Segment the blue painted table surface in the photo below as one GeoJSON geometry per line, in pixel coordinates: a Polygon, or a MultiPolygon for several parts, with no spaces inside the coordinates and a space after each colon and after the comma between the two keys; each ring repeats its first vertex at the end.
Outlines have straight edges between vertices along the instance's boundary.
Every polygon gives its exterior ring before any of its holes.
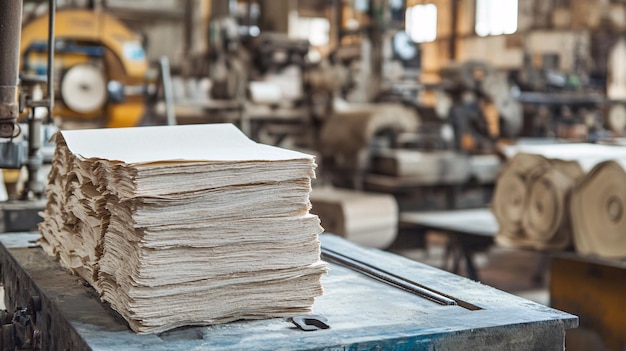
{"type": "Polygon", "coordinates": [[[213,326],[181,328],[156,335],[138,335],[131,331],[126,324],[95,296],[92,288],[80,283],[81,279],[70,274],[37,247],[25,247],[37,234],[0,234],[0,256],[6,255],[25,271],[40,294],[50,300],[91,350],[502,350],[563,350],[565,330],[578,326],[577,317],[509,294],[453,274],[383,251],[360,247],[333,235],[323,234],[320,238],[323,247],[415,281],[427,288],[477,308],[472,310],[459,306],[443,306],[375,280],[336,264],[329,264],[329,273],[323,277],[324,295],[316,299],[312,312],[327,317],[331,329],[306,332],[297,329],[285,318],[236,322],[213,326]],[[16,236],[22,235],[22,243],[16,236]]]}

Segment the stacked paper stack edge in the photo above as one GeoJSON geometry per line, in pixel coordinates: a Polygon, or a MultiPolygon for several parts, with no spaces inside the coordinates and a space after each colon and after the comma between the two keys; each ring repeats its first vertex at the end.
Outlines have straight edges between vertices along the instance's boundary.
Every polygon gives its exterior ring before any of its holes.
{"type": "Polygon", "coordinates": [[[579,253],[611,258],[626,258],[626,190],[626,147],[585,144],[545,145],[519,146],[508,149],[505,153],[510,157],[498,178],[491,207],[500,227],[496,241],[503,246],[524,247],[545,250],[559,250],[574,246],[579,253]]]}
{"type": "Polygon", "coordinates": [[[40,227],[42,234],[41,245],[49,253],[59,258],[62,264],[86,279],[137,333],[155,333],[181,326],[214,324],[236,320],[291,316],[309,312],[316,296],[323,294],[320,279],[327,267],[320,260],[320,245],[317,237],[322,230],[318,217],[310,214],[309,195],[315,164],[312,156],[254,143],[231,125],[190,126],[134,128],[111,130],[66,131],[56,135],[57,146],[47,191],[48,203],[40,227]]]}

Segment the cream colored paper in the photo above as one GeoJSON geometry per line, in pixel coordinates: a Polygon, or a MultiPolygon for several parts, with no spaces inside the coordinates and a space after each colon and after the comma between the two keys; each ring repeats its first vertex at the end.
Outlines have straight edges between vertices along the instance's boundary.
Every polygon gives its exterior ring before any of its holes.
{"type": "Polygon", "coordinates": [[[317,236],[322,230],[318,217],[310,214],[309,196],[315,165],[313,156],[253,142],[231,124],[68,131],[57,134],[55,154],[47,192],[48,202],[40,228],[42,233],[41,246],[50,254],[59,258],[62,264],[89,282],[106,302],[125,319],[137,333],[156,333],[180,326],[220,323],[235,320],[290,316],[309,312],[315,297],[322,293],[320,278],[327,268],[319,259],[320,245],[317,236]]]}
{"type": "Polygon", "coordinates": [[[70,151],[86,159],[93,158],[124,162],[128,164],[137,164],[174,161],[279,161],[298,159],[314,159],[311,155],[257,143],[248,138],[232,124],[212,124],[206,125],[165,126],[132,128],[102,129],[63,131],[62,135],[70,151]]]}

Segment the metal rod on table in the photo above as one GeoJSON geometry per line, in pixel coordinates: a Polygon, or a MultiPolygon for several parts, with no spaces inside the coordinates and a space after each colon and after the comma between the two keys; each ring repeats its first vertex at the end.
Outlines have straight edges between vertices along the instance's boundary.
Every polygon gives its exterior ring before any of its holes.
{"type": "Polygon", "coordinates": [[[343,265],[358,272],[371,277],[385,283],[420,296],[441,305],[457,305],[456,301],[447,297],[427,289],[407,279],[386,271],[382,270],[364,262],[359,261],[328,249],[322,247],[322,256],[325,260],[343,265]]]}

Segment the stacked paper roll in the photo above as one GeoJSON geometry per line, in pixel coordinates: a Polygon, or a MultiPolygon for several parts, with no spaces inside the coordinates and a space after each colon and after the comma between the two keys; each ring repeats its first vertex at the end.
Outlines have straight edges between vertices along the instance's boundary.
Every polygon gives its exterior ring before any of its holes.
{"type": "Polygon", "coordinates": [[[313,206],[311,211],[320,217],[322,225],[326,231],[343,237],[350,241],[366,246],[384,249],[388,248],[393,242],[397,235],[399,211],[395,198],[389,194],[374,193],[330,187],[317,187],[311,194],[311,201],[313,206]]]}
{"type": "Polygon", "coordinates": [[[590,254],[608,258],[626,258],[626,174],[624,170],[626,166],[626,160],[620,160],[603,162],[594,167],[576,187],[571,200],[571,208],[573,228],[573,234],[577,251],[583,254],[590,254]]]}
{"type": "Polygon", "coordinates": [[[522,221],[528,201],[529,188],[533,181],[543,169],[549,167],[549,161],[541,156],[529,154],[518,154],[511,159],[505,166],[497,180],[492,203],[492,210],[499,224],[500,231],[497,238],[502,243],[523,239],[525,235],[522,225],[522,221]]]}
{"type": "MultiPolygon", "coordinates": [[[[517,147],[515,155],[508,161],[497,182],[492,207],[500,227],[496,240],[500,245],[519,247],[526,247],[545,250],[555,250],[568,248],[574,243],[578,249],[580,239],[573,240],[572,232],[576,233],[579,229],[576,222],[578,214],[571,210],[571,199],[577,195],[577,184],[585,179],[588,172],[596,165],[608,159],[626,158],[626,148],[586,144],[560,144],[550,145],[517,147]]],[[[584,203],[584,207],[591,206],[584,203]]]]}
{"type": "Polygon", "coordinates": [[[529,186],[528,202],[526,206],[522,220],[522,226],[529,246],[539,249],[560,249],[568,247],[571,243],[571,230],[569,218],[569,195],[577,179],[584,173],[575,171],[569,172],[570,168],[576,170],[576,163],[570,164],[563,162],[559,168],[559,162],[554,162],[552,166],[540,174],[529,186]]]}
{"type": "Polygon", "coordinates": [[[59,258],[63,264],[86,279],[137,333],[154,333],[185,325],[200,325],[227,322],[232,320],[290,316],[310,311],[315,297],[322,294],[320,279],[327,267],[319,260],[320,246],[317,236],[322,230],[318,217],[310,214],[309,194],[315,166],[313,156],[255,143],[231,125],[215,125],[64,131],[56,136],[57,147],[48,189],[48,203],[41,226],[43,249],[59,258]]]}

